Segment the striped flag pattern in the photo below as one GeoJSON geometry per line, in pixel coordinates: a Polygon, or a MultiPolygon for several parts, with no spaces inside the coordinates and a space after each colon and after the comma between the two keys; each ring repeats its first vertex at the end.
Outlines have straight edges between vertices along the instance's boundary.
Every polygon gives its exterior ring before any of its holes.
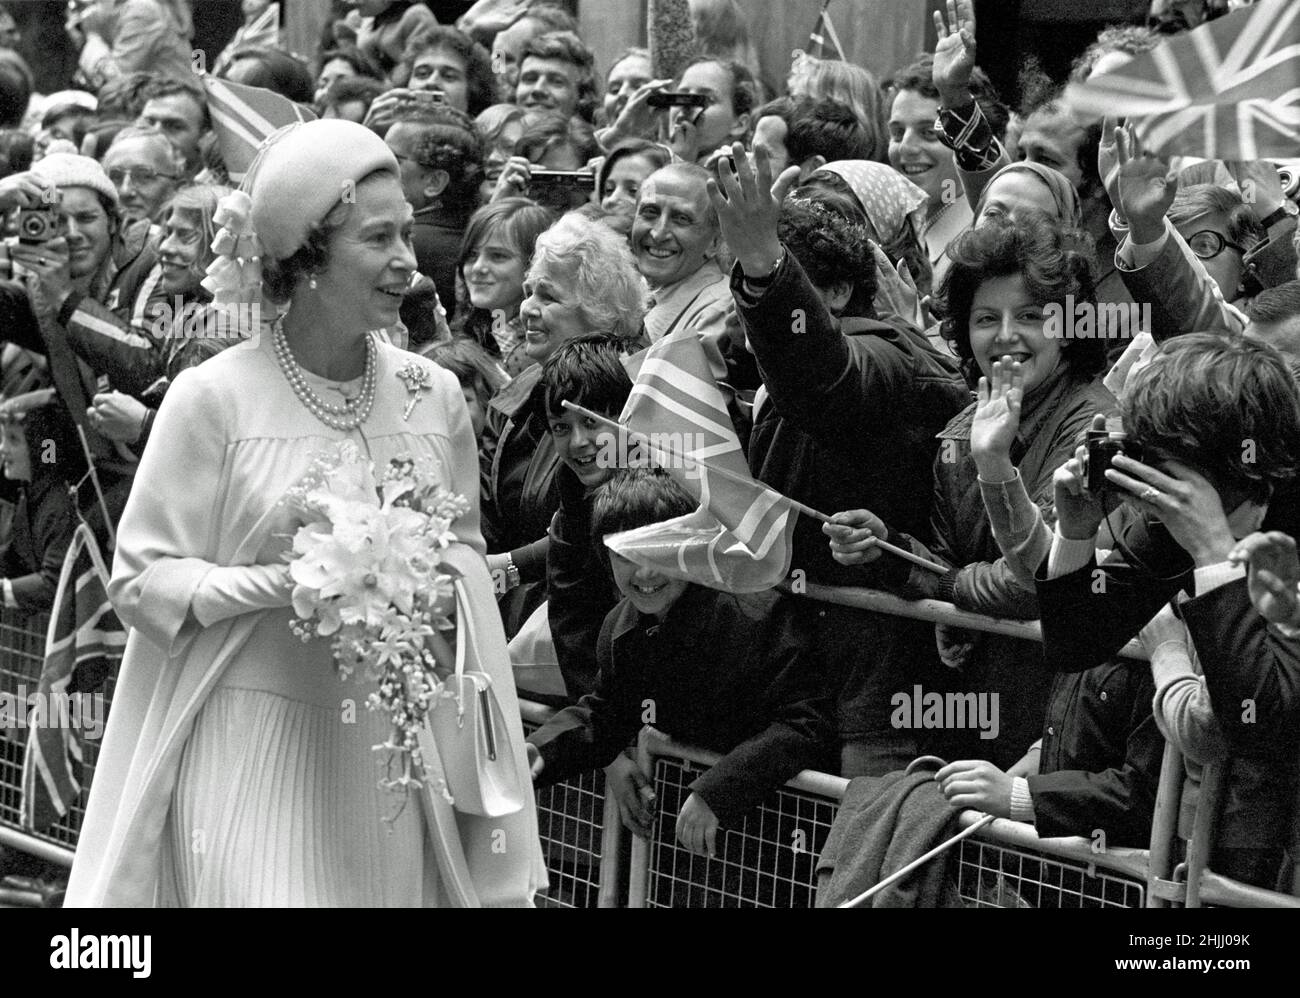
{"type": "Polygon", "coordinates": [[[235,183],[241,182],[265,139],[282,127],[298,122],[315,120],[316,116],[311,110],[267,89],[204,76],[202,80],[207,95],[209,111],[229,177],[235,183]]]}
{"type": "Polygon", "coordinates": [[[1300,4],[1292,0],[1261,0],[1257,4],[1168,39],[1152,51],[1135,57],[1117,68],[1067,88],[1065,98],[1073,110],[1093,116],[1124,116],[1134,120],[1146,148],[1162,156],[1189,155],[1222,160],[1249,160],[1294,157],[1300,144],[1300,4]]]}
{"type": "Polygon", "coordinates": [[[635,384],[620,421],[649,441],[649,456],[665,468],[701,505],[693,514],[614,535],[605,541],[614,552],[673,577],[733,592],[754,592],[771,588],[788,574],[795,513],[787,499],[751,477],[722,393],[716,384],[697,334],[689,330],[671,334],[624,362],[635,384]],[[712,472],[718,467],[742,480],[736,481],[712,472]]]}
{"type": "MultiPolygon", "coordinates": [[[[92,531],[83,523],[75,530],[60,573],[47,636],[44,666],[36,691],[44,708],[29,731],[23,774],[23,827],[29,831],[42,832],[67,813],[80,796],[84,749],[80,718],[74,725],[70,705],[74,698],[95,696],[95,692],[70,693],[74,672],[107,676],[120,660],[127,636],[105,592],[109,574],[92,531]]],[[[87,710],[83,718],[104,719],[103,709],[93,715],[87,710]]],[[[86,683],[79,677],[79,685],[100,687],[101,682],[86,683]]]]}
{"type": "Polygon", "coordinates": [[[824,59],[837,59],[841,61],[848,61],[828,11],[830,0],[824,0],[818,19],[810,34],[808,54],[814,57],[824,59]],[[834,45],[834,52],[828,51],[827,38],[834,45]]]}

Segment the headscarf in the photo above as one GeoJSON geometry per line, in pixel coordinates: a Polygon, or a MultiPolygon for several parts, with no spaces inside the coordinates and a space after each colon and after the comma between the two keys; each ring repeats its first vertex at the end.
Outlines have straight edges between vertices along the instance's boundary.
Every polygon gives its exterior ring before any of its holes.
{"type": "Polygon", "coordinates": [[[383,140],[367,127],[339,118],[292,123],[276,131],[264,142],[238,190],[221,200],[213,222],[222,227],[211,245],[218,258],[210,265],[202,285],[213,293],[217,306],[261,300],[261,257],[286,260],[305,244],[311,231],[364,177],[381,170],[399,176],[398,161],[383,140]]]}
{"type": "Polygon", "coordinates": [[[928,196],[921,188],[886,164],[863,160],[845,160],[822,165],[816,172],[826,171],[837,175],[848,184],[883,244],[894,245],[902,235],[907,220],[912,217],[914,232],[920,232],[928,196]]]}
{"type": "Polygon", "coordinates": [[[983,188],[974,212],[975,219],[978,219],[985,206],[988,193],[998,179],[1009,173],[1016,172],[1027,172],[1032,174],[1046,186],[1051,193],[1057,209],[1057,217],[1063,223],[1067,223],[1075,228],[1082,228],[1082,213],[1077,193],[1065,176],[1055,169],[1034,162],[1020,161],[1006,166],[997,171],[983,188]]]}

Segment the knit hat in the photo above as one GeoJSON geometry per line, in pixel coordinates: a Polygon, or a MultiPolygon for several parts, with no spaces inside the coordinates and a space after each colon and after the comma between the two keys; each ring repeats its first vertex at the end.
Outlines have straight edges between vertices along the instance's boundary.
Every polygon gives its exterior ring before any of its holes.
{"type": "Polygon", "coordinates": [[[211,247],[219,256],[210,267],[203,286],[213,292],[218,305],[252,298],[255,288],[260,297],[260,256],[280,261],[289,258],[306,243],[310,229],[321,222],[339,201],[354,194],[357,183],[376,170],[399,176],[398,161],[385,142],[369,129],[345,119],[323,119],[290,124],[272,134],[263,144],[237,192],[223,199],[213,220],[222,227],[211,247]]]}
{"type": "Polygon", "coordinates": [[[118,203],[118,195],[116,189],[99,163],[92,158],[75,154],[57,152],[48,154],[33,164],[32,173],[42,181],[57,188],[84,187],[92,189],[115,207],[118,203]]]}

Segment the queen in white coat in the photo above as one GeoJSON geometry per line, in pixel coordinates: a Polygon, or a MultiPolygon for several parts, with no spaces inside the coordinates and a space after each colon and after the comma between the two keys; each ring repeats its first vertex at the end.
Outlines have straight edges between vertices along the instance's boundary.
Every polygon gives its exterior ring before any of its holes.
{"type": "MultiPolygon", "coordinates": [[[[282,556],[298,523],[281,499],[325,448],[350,438],[381,467],[398,454],[432,457],[445,472],[445,486],[469,499],[472,511],[458,522],[448,560],[462,571],[476,626],[468,668],[489,671],[510,724],[518,715],[505,645],[483,556],[475,439],[459,386],[451,373],[386,343],[372,331],[396,326],[401,295],[416,265],[409,241],[411,211],[402,197],[396,160],[381,140],[363,127],[335,119],[293,126],[270,139],[243,185],[251,200],[250,226],[261,242],[263,290],[289,309],[248,341],[178,376],[160,410],[119,529],[110,595],[130,634],[67,895],[68,906],[527,906],[545,882],[533,802],[507,818],[478,818],[455,812],[431,786],[390,822],[399,802],[379,785],[387,719],[364,708],[369,683],[360,672],[340,680],[326,639],[301,642],[291,632],[290,582],[282,556]],[[412,391],[398,372],[412,363],[428,367],[432,383],[408,409],[412,391]]],[[[520,732],[513,737],[522,786],[529,786],[520,732]]],[[[436,776],[442,762],[428,744],[425,765],[436,776]]],[[[223,277],[249,275],[231,260],[223,277]]]]}

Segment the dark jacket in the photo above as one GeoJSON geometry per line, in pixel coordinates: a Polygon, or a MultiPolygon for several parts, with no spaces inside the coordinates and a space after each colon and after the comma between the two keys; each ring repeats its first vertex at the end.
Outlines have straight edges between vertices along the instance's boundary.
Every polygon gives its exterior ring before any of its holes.
{"type": "MultiPolygon", "coordinates": [[[[971,404],[940,433],[940,452],[934,463],[934,494],[931,509],[931,544],[904,536],[890,538],[925,557],[954,566],[940,581],[935,596],[970,612],[1029,621],[1038,617],[1038,605],[1033,588],[1017,580],[1000,551],[987,514],[969,441],[975,406],[971,404]]],[[[947,630],[946,637],[970,642],[972,647],[959,674],[947,677],[963,690],[998,692],[1002,707],[999,737],[990,741],[970,741],[968,749],[1006,768],[1019,759],[1040,733],[1052,679],[1050,671],[1042,668],[1042,653],[1037,643],[981,632],[947,630]]],[[[1053,473],[1074,454],[1095,413],[1113,413],[1116,401],[1098,381],[1074,378],[1068,369],[1061,369],[1026,401],[1011,456],[1030,498],[1040,507],[1048,524],[1053,523],[1053,473]]],[[[887,586],[910,596],[923,595],[916,583],[930,581],[933,573],[887,555],[873,564],[887,586]]]]}
{"type": "Polygon", "coordinates": [[[503,388],[489,402],[480,452],[481,504],[483,532],[489,553],[511,553],[522,583],[499,601],[508,638],[513,636],[546,597],[546,570],[550,522],[560,503],[556,475],[560,463],[537,400],[541,393],[541,365],[533,364],[503,388]]]}
{"type": "Polygon", "coordinates": [[[608,553],[604,546],[594,546],[591,537],[592,498],[581,494],[582,488],[571,471],[562,467],[558,472],[561,479],[562,500],[550,526],[546,581],[548,614],[551,636],[570,702],[594,691],[598,671],[597,646],[604,620],[621,599],[609,568],[608,553]],[[578,494],[574,496],[562,481],[571,478],[578,494]]]}
{"type": "Polygon", "coordinates": [[[443,218],[437,209],[425,208],[413,215],[412,246],[415,253],[419,272],[431,278],[436,286],[438,297],[447,311],[448,323],[453,319],[457,304],[456,287],[457,265],[465,224],[463,219],[459,220],[443,218]]]}
{"type": "Polygon", "coordinates": [[[1076,835],[1093,838],[1100,829],[1106,846],[1148,847],[1164,744],[1152,714],[1154,689],[1150,671],[1115,662],[1078,673],[1058,673],[1053,683],[1042,738],[1038,775],[1027,776],[1038,834],[1045,837],[1076,835]]]}
{"type": "MultiPolygon", "coordinates": [[[[11,540],[0,555],[0,575],[10,580],[18,610],[27,613],[49,612],[52,606],[63,561],[76,523],[75,514],[66,483],[61,477],[49,474],[39,475],[22,488],[13,517],[11,540]]],[[[33,466],[40,458],[33,448],[33,466]]]]}
{"type": "MultiPolygon", "coordinates": [[[[152,309],[165,301],[156,267],[156,251],[148,239],[149,224],[142,222],[125,227],[102,273],[95,280],[90,293],[73,292],[53,318],[76,357],[89,368],[81,375],[89,394],[93,394],[93,378],[106,375],[112,387],[131,395],[140,395],[163,374],[164,354],[158,343],[145,332],[152,309]]],[[[48,351],[24,285],[0,281],[0,328],[4,337],[18,345],[45,355],[48,351]]]]}
{"type": "MultiPolygon", "coordinates": [[[[757,359],[769,399],[758,409],[748,446],[749,466],[757,479],[825,514],[862,507],[926,536],[935,435],[970,398],[953,362],[935,352],[921,334],[907,326],[851,317],[835,322],[796,259],[788,252],[773,279],[757,297],[747,292],[740,268],[733,269],[732,284],[739,320],[757,359]]],[[[894,617],[807,601],[802,610],[816,634],[817,647],[836,675],[838,725],[843,739],[880,744],[898,742],[900,735],[889,722],[890,694],[910,687],[919,664],[934,658],[926,627],[894,617]]],[[[792,565],[805,574],[796,579],[831,585],[863,585],[861,574],[834,561],[818,521],[801,516],[794,530],[792,565]]],[[[912,741],[897,746],[897,762],[905,763],[916,751],[912,741]]]]}
{"type": "Polygon", "coordinates": [[[829,703],[806,631],[801,630],[790,604],[775,593],[729,594],[690,584],[662,621],[643,616],[625,599],[605,619],[598,645],[599,672],[594,692],[558,714],[529,738],[541,751],[545,764],[539,783],[545,785],[609,764],[646,723],[683,742],[726,754],[690,786],[727,825],[803,769],[824,767],[830,735],[829,703]]]}
{"type": "MultiPolygon", "coordinates": [[[[833,320],[794,256],[787,252],[782,267],[760,297],[750,298],[738,266],[732,273],[732,288],[741,322],[756,357],[769,397],[756,418],[749,445],[749,465],[757,478],[789,496],[827,514],[851,508],[868,508],[898,528],[925,538],[932,481],[930,465],[936,451],[935,436],[971,398],[951,359],[942,357],[911,327],[861,318],[833,320]]],[[[833,561],[819,522],[803,516],[795,529],[793,562],[806,570],[810,581],[834,585],[861,584],[856,572],[833,561]]]]}
{"type": "MultiPolygon", "coordinates": [[[[1227,848],[1273,848],[1286,843],[1292,793],[1280,798],[1275,789],[1295,779],[1298,740],[1294,720],[1300,697],[1297,685],[1300,669],[1292,643],[1274,634],[1250,604],[1244,580],[1219,587],[1196,597],[1192,560],[1160,523],[1134,519],[1120,531],[1120,543],[1100,566],[1087,565],[1056,579],[1046,579],[1046,560],[1037,574],[1045,660],[1053,668],[1072,671],[1084,670],[1113,655],[1182,589],[1192,597],[1177,606],[1190,631],[1219,722],[1235,753],[1225,776],[1226,791],[1217,843],[1227,848]],[[1246,699],[1255,707],[1247,712],[1246,699]]],[[[1296,535],[1298,527],[1294,494],[1276,495],[1262,526],[1296,535]]],[[[1138,662],[1128,668],[1147,668],[1138,662]]]]}
{"type": "Polygon", "coordinates": [[[545,575],[546,537],[550,521],[560,502],[555,477],[559,462],[547,427],[534,400],[541,392],[541,365],[532,365],[504,387],[489,402],[480,455],[484,533],[489,552],[511,552],[525,582],[541,580],[545,575]]]}

